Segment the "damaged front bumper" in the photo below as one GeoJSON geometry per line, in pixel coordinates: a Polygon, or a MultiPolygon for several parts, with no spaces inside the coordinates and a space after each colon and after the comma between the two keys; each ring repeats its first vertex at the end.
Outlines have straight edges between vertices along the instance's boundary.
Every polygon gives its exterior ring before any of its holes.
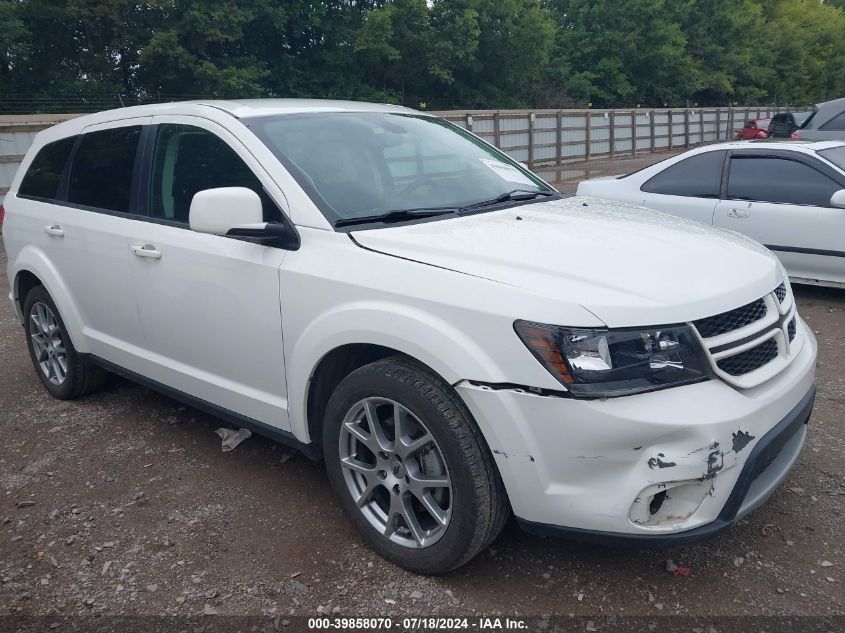
{"type": "Polygon", "coordinates": [[[807,343],[782,373],[759,387],[739,391],[719,380],[622,398],[586,401],[510,388],[493,388],[462,382],[456,387],[477,420],[491,447],[519,523],[528,531],[617,545],[653,546],[682,545],[715,535],[763,503],[787,474],[801,452],[814,399],[815,341],[806,326],[807,343]]]}

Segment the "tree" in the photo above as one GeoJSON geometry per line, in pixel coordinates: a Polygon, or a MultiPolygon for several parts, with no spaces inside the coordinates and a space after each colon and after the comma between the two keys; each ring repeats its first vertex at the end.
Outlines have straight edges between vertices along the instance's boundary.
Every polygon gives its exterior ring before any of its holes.
{"type": "Polygon", "coordinates": [[[0,20],[4,27],[0,56],[0,108],[38,100],[54,109],[65,107],[61,95],[71,95],[95,109],[127,101],[196,96],[223,97],[278,96],[368,99],[440,107],[484,107],[565,106],[575,102],[617,107],[772,102],[808,103],[845,95],[845,0],[319,0],[148,0],[142,3],[117,0],[0,0],[0,20]]]}
{"type": "Polygon", "coordinates": [[[845,18],[841,10],[817,0],[778,0],[774,5],[768,25],[771,73],[767,91],[780,103],[808,104],[845,96],[845,18]]]}
{"type": "Polygon", "coordinates": [[[679,104],[700,84],[699,68],[686,50],[687,38],[681,27],[678,6],[685,3],[667,0],[555,0],[551,4],[557,23],[556,55],[558,59],[557,72],[564,76],[571,94],[600,105],[679,104]]]}

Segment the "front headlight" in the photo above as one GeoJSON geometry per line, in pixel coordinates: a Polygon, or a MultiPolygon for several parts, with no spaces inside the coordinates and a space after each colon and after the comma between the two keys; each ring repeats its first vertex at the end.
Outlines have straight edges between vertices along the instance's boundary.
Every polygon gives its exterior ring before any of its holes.
{"type": "Polygon", "coordinates": [[[564,384],[574,397],[592,398],[620,396],[706,380],[711,377],[711,369],[698,340],[688,325],[676,325],[648,328],[598,330],[569,328],[517,320],[514,327],[521,340],[554,377],[564,384]]]}

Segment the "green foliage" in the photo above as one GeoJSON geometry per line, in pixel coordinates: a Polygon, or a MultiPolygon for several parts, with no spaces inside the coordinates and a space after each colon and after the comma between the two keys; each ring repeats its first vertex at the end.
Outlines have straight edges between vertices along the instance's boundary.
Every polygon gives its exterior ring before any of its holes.
{"type": "Polygon", "coordinates": [[[597,106],[664,106],[767,102],[811,103],[845,95],[845,0],[149,0],[143,3],[120,0],[0,0],[0,24],[4,24],[0,63],[0,105],[30,99],[57,100],[61,95],[116,96],[131,101],[197,96],[239,97],[298,96],[371,99],[427,107],[482,107],[565,106],[590,102],[597,106]]]}

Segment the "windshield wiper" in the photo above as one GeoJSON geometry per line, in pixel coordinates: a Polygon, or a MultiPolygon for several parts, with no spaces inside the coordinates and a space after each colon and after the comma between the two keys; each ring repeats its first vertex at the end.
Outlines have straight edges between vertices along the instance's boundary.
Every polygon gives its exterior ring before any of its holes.
{"type": "Polygon", "coordinates": [[[341,219],[335,222],[334,226],[338,227],[379,222],[384,223],[399,222],[403,221],[437,216],[456,213],[459,209],[455,207],[442,207],[438,208],[421,208],[393,210],[382,214],[341,219]]]}
{"type": "Polygon", "coordinates": [[[547,191],[514,189],[499,195],[493,199],[483,201],[460,207],[441,207],[402,209],[394,210],[379,214],[339,219],[333,224],[336,228],[355,225],[374,223],[391,223],[450,214],[474,210],[510,201],[531,200],[538,197],[551,197],[561,195],[556,191],[547,191]]]}
{"type": "Polygon", "coordinates": [[[510,201],[532,200],[538,197],[550,197],[560,195],[557,191],[528,190],[522,189],[514,189],[501,194],[495,198],[464,206],[460,208],[461,212],[480,209],[486,207],[495,205],[510,201]]]}

